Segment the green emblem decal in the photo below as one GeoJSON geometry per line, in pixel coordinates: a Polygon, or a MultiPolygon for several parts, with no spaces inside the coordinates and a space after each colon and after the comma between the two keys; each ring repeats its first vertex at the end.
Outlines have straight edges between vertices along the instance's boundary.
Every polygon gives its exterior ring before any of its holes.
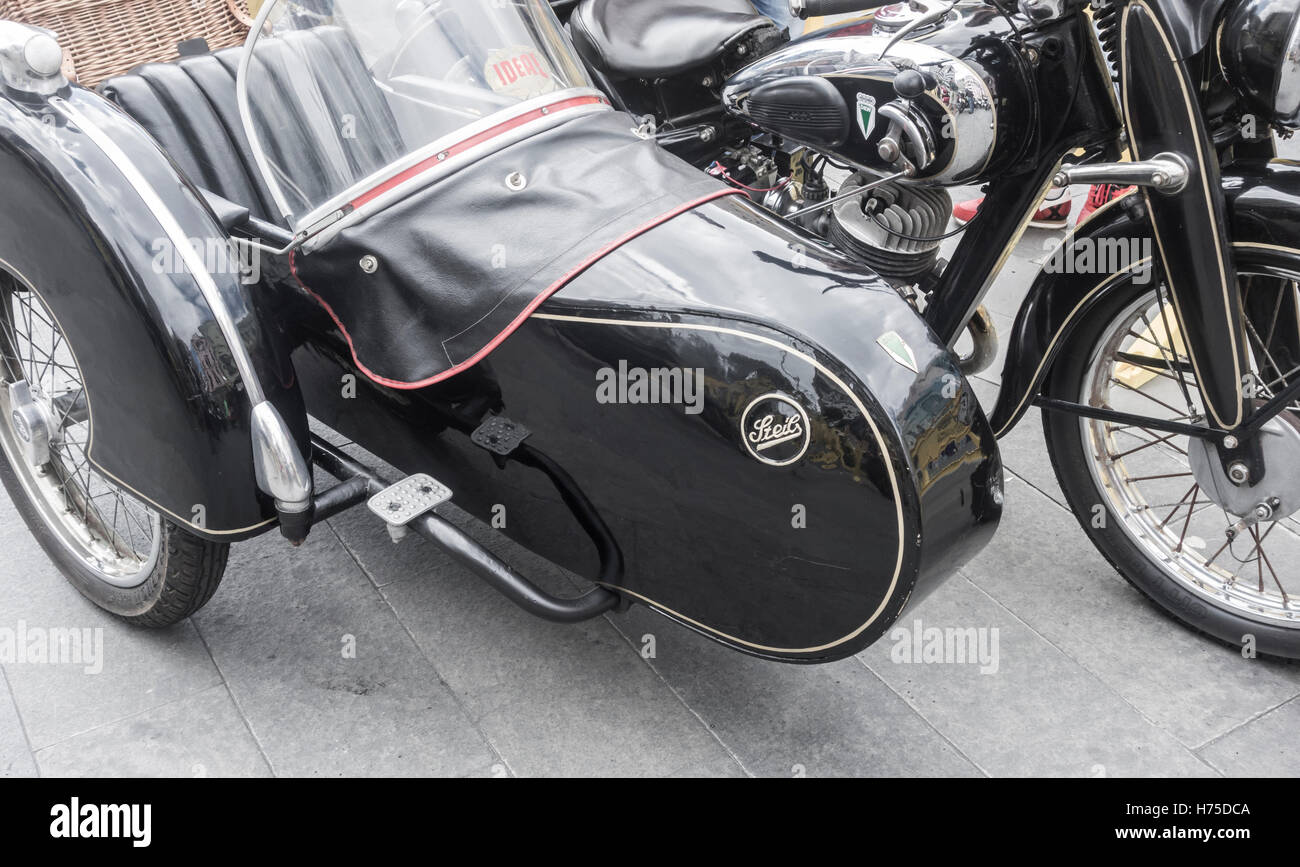
{"type": "Polygon", "coordinates": [[[907,342],[896,332],[891,331],[878,339],[877,342],[897,363],[919,374],[918,364],[914,352],[907,342]]]}
{"type": "Polygon", "coordinates": [[[857,97],[857,107],[858,123],[864,139],[869,139],[875,128],[877,119],[876,100],[873,96],[867,94],[859,93],[857,97]]]}

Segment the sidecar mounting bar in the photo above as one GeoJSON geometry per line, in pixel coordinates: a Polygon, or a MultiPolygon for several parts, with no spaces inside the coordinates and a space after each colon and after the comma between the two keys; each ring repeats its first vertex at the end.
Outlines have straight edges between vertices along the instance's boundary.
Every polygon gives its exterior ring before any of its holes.
{"type": "MultiPolygon", "coordinates": [[[[577,597],[560,598],[546,592],[439,515],[429,512],[414,520],[409,526],[477,575],[525,611],[552,622],[575,623],[594,618],[620,605],[620,596],[603,586],[598,586],[577,597]]],[[[391,487],[390,482],[320,437],[313,436],[314,463],[341,483],[318,495],[315,505],[315,521],[324,520],[340,513],[391,487]]],[[[520,462],[546,472],[599,550],[601,568],[596,584],[608,584],[620,577],[623,565],[621,552],[590,505],[576,488],[565,484],[567,477],[539,453],[529,449],[520,462]]]]}
{"type": "Polygon", "coordinates": [[[1086,418],[1145,428],[1154,431],[1187,436],[1199,439],[1213,439],[1227,436],[1227,432],[1180,422],[1163,420],[1097,407],[1093,407],[1046,397],[1039,397],[1034,401],[1034,405],[1048,411],[1074,415],[1086,418]]]}

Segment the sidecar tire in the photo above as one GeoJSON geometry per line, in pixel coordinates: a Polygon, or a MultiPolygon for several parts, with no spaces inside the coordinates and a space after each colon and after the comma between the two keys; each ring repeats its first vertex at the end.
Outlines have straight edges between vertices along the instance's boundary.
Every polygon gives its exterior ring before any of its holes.
{"type": "MultiPolygon", "coordinates": [[[[1077,416],[1043,410],[1042,415],[1046,441],[1053,469],[1069,506],[1085,533],[1113,568],[1150,601],[1190,629],[1242,651],[1246,636],[1253,636],[1256,655],[1287,660],[1300,660],[1300,628],[1290,629],[1240,615],[1213,605],[1180,585],[1148,559],[1114,519],[1101,528],[1093,526],[1093,507],[1106,501],[1092,478],[1077,416]]],[[[1121,297],[1080,324],[1069,346],[1061,354],[1052,371],[1046,393],[1073,400],[1079,397],[1095,347],[1113,318],[1117,317],[1130,298],[1121,297]]]]}
{"type": "Polygon", "coordinates": [[[211,599],[222,579],[228,559],[229,544],[203,540],[163,517],[158,561],[144,583],[132,588],[120,588],[107,583],[83,565],[62,545],[34,508],[9,462],[0,454],[0,477],[16,509],[45,552],[74,587],[92,603],[134,625],[149,628],[165,628],[183,621],[199,610],[211,599]]]}

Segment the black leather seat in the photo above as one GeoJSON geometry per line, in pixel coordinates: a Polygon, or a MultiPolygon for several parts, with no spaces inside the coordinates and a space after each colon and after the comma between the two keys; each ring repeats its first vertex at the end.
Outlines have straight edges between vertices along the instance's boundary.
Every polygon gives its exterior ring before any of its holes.
{"type": "MultiPolygon", "coordinates": [[[[339,28],[323,27],[261,42],[254,62],[258,68],[250,80],[259,90],[252,101],[268,158],[276,166],[294,166],[292,183],[280,183],[297,215],[385,166],[406,152],[385,97],[375,84],[352,40],[339,28]],[[307,86],[313,91],[297,98],[287,97],[307,86]],[[313,105],[324,105],[326,113],[307,111],[313,105]]],[[[234,48],[164,64],[149,64],[102,84],[99,90],[149,131],[196,185],[249,209],[257,218],[280,224],[282,218],[251,156],[237,106],[236,76],[242,48],[234,48]]]]}
{"type": "Polygon", "coordinates": [[[750,0],[583,0],[571,19],[570,28],[575,46],[589,65],[613,79],[669,77],[715,61],[733,44],[756,30],[777,27],[772,20],[758,13],[750,0]]]}

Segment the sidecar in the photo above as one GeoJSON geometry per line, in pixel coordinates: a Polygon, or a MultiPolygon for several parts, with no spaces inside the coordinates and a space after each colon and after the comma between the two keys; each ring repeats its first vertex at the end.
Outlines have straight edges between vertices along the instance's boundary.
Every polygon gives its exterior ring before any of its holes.
{"type": "Polygon", "coordinates": [[[343,509],[368,509],[399,541],[413,532],[435,544],[532,614],[567,623],[638,603],[742,652],[788,662],[826,662],[858,652],[986,544],[1001,517],[1002,475],[994,436],[953,355],[891,286],[647,141],[589,82],[564,32],[544,0],[488,4],[473,0],[278,0],[262,4],[243,45],[215,50],[192,39],[99,81],[70,82],[63,63],[70,48],[80,69],[92,44],[61,45],[39,17],[0,23],[0,329],[3,478],[29,526],[78,588],[105,609],[146,625],[165,625],[197,609],[217,587],[226,546],[277,529],[294,545],[343,509]],[[551,596],[444,516],[449,502],[592,584],[576,599],[551,596]]]}

